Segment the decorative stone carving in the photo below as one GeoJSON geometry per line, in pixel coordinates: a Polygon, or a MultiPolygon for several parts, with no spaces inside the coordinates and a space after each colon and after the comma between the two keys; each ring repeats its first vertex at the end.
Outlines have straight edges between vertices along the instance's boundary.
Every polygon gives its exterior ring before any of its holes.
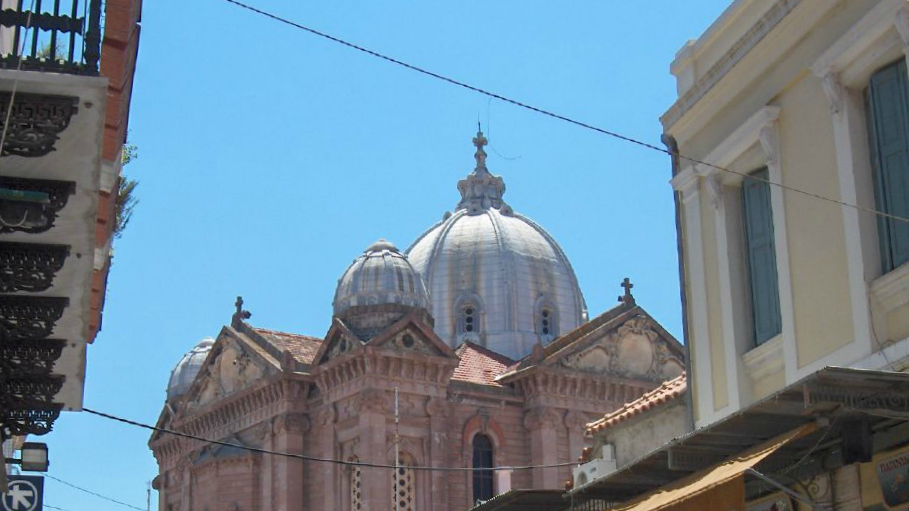
{"type": "Polygon", "coordinates": [[[25,157],[37,157],[46,155],[52,151],[60,133],[68,127],[72,116],[78,112],[78,97],[17,93],[11,109],[12,94],[7,92],[0,94],[0,111],[9,113],[9,123],[6,127],[6,137],[0,155],[5,156],[13,155],[25,157]]]}
{"type": "Polygon", "coordinates": [[[723,184],[723,176],[721,175],[721,171],[717,171],[710,174],[706,179],[706,188],[708,193],[708,197],[711,205],[714,209],[718,209],[723,202],[724,189],[723,184]]]}
{"type": "Polygon", "coordinates": [[[354,412],[361,413],[369,411],[385,412],[390,409],[387,396],[385,392],[378,389],[370,388],[363,391],[355,397],[353,404],[354,412]]]}
{"type": "Polygon", "coordinates": [[[487,144],[487,140],[481,130],[473,140],[473,142],[477,149],[475,153],[476,165],[475,170],[466,178],[459,181],[457,186],[462,198],[456,209],[467,209],[469,214],[477,214],[491,208],[500,209],[505,215],[509,210],[502,199],[505,189],[503,178],[490,174],[486,166],[486,154],[483,148],[487,144]]]}
{"type": "Polygon", "coordinates": [[[554,409],[546,407],[538,407],[528,411],[525,415],[524,420],[524,426],[529,430],[534,430],[543,427],[557,427],[561,425],[563,421],[560,413],[554,409]]]}
{"type": "Polygon", "coordinates": [[[249,354],[239,347],[228,345],[223,348],[217,359],[219,390],[219,395],[227,395],[249,386],[263,377],[264,369],[252,361],[249,354]]]}
{"type": "Polygon", "coordinates": [[[423,353],[436,354],[437,350],[428,345],[419,337],[409,330],[405,330],[397,335],[386,344],[396,349],[404,351],[414,351],[423,353]]]}
{"type": "Polygon", "coordinates": [[[317,423],[323,426],[327,426],[335,423],[337,419],[338,415],[335,408],[334,404],[330,403],[324,405],[322,409],[318,412],[317,417],[317,423]]]}
{"type": "Polygon", "coordinates": [[[301,413],[288,413],[279,416],[275,419],[274,428],[274,432],[277,434],[287,433],[296,434],[302,434],[307,432],[310,428],[310,422],[306,415],[301,413]]]}
{"type": "Polygon", "coordinates": [[[835,72],[831,70],[824,74],[822,81],[822,86],[828,101],[829,107],[832,114],[836,115],[841,112],[844,98],[845,91],[840,81],[839,75],[835,72]]]}
{"type": "Polygon", "coordinates": [[[779,164],[779,144],[776,120],[768,123],[761,129],[759,137],[761,145],[765,155],[767,166],[771,168],[776,168],[779,164]]]}
{"type": "Polygon", "coordinates": [[[582,413],[576,410],[571,410],[566,413],[564,419],[564,426],[570,430],[580,430],[590,421],[588,417],[582,413]]]}
{"type": "Polygon", "coordinates": [[[904,4],[897,10],[894,21],[895,27],[904,45],[909,45],[909,11],[904,4]]]}
{"type": "Polygon", "coordinates": [[[51,335],[56,322],[62,316],[64,309],[69,305],[69,299],[65,297],[44,297],[0,295],[0,340],[17,339],[36,339],[45,338],[51,335]]]}
{"type": "Polygon", "coordinates": [[[65,245],[0,242],[0,292],[6,293],[17,292],[34,292],[45,291],[51,287],[55,275],[62,267],[70,252],[70,247],[65,245]]]}
{"type": "Polygon", "coordinates": [[[626,377],[645,378],[652,381],[661,381],[669,377],[679,376],[684,365],[672,352],[668,344],[651,327],[647,318],[640,316],[629,320],[613,332],[605,335],[585,348],[565,357],[560,363],[564,367],[581,371],[613,374],[626,377]]]}
{"type": "Polygon", "coordinates": [[[21,374],[25,371],[34,374],[45,375],[50,374],[56,361],[61,355],[67,341],[56,339],[9,339],[0,344],[0,374],[11,375],[21,374]]]}
{"type": "Polygon", "coordinates": [[[448,400],[440,398],[429,398],[426,404],[426,413],[431,417],[449,418],[452,414],[451,404],[448,400]]]}

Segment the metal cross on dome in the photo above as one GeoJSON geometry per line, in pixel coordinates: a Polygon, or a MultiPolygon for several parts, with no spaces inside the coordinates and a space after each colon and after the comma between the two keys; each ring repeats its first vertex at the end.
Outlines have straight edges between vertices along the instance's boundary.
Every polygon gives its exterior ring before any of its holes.
{"type": "Polygon", "coordinates": [[[232,326],[236,326],[244,320],[251,318],[251,313],[248,311],[243,309],[244,300],[243,300],[242,296],[237,296],[235,304],[236,309],[233,315],[232,320],[232,326]]]}

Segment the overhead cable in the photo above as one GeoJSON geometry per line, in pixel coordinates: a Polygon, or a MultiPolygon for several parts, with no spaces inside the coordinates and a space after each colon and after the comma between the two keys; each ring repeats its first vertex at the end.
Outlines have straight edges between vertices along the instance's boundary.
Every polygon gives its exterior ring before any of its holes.
{"type": "MultiPolygon", "coordinates": [[[[370,468],[397,469],[396,465],[356,461],[349,461],[283,452],[247,446],[240,444],[208,439],[199,436],[150,425],[104,413],[87,408],[82,408],[85,412],[133,426],[171,435],[198,441],[209,444],[234,448],[267,455],[272,455],[314,462],[370,468]]],[[[578,466],[577,461],[551,464],[539,465],[527,465],[488,467],[481,468],[463,467],[408,466],[407,468],[413,470],[444,472],[504,471],[517,471],[537,469],[567,467],[578,466]]]]}
{"type": "Polygon", "coordinates": [[[94,496],[126,507],[140,511],[146,511],[146,509],[129,504],[84,488],[57,478],[48,474],[44,474],[45,477],[75,489],[94,496]]]}
{"type": "Polygon", "coordinates": [[[688,161],[696,165],[703,165],[724,172],[737,175],[747,179],[765,183],[778,188],[879,216],[901,222],[909,223],[909,218],[877,210],[873,208],[847,202],[806,190],[786,185],[766,178],[758,177],[683,155],[677,152],[609,130],[602,128],[538,107],[493,92],[449,77],[403,61],[309,27],[236,0],[223,0],[223,1],[276,21],[290,26],[413,71],[486,96],[492,98],[614,138],[652,150],[688,161]]]}

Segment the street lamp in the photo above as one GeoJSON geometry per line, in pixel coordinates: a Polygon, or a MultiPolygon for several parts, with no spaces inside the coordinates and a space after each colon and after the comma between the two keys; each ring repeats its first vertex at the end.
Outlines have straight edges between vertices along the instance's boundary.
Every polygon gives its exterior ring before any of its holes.
{"type": "Polygon", "coordinates": [[[5,458],[6,463],[17,464],[21,465],[21,470],[26,471],[47,472],[49,464],[48,447],[43,443],[27,442],[22,445],[21,452],[21,458],[5,458]]]}

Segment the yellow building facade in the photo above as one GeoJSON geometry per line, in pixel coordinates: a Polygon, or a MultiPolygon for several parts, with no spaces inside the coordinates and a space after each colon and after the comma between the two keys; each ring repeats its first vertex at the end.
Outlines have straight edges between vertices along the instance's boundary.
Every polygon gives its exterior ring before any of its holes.
{"type": "Polygon", "coordinates": [[[904,0],[735,0],[701,37],[680,49],[670,68],[677,80],[678,98],[661,119],[669,146],[682,156],[675,160],[672,187],[676,190],[695,426],[708,425],[781,390],[826,366],[899,370],[909,367],[909,224],[903,220],[909,204],[909,161],[906,150],[909,114],[893,117],[908,106],[906,60],[909,53],[909,4],[904,0]]]}

